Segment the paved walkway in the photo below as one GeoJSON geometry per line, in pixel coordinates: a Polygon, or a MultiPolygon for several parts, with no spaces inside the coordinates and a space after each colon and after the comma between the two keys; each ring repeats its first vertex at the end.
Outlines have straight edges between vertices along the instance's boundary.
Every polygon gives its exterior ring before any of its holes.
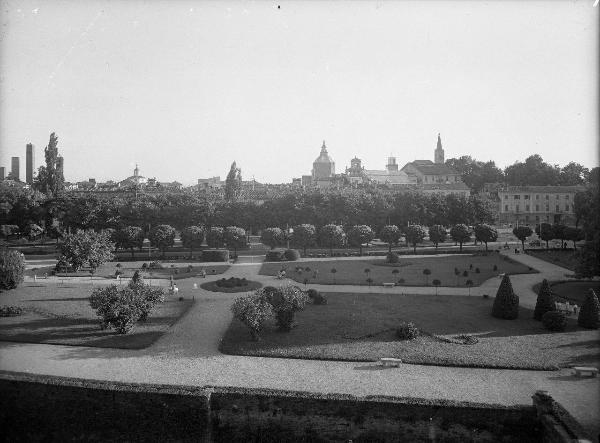
{"type": "MultiPolygon", "coordinates": [[[[126,350],[0,342],[0,369],[5,370],[93,379],[170,384],[234,386],[293,390],[329,393],[346,393],[359,396],[382,395],[443,399],[501,404],[506,405],[531,404],[531,397],[536,390],[546,390],[561,403],[596,437],[600,431],[599,378],[574,378],[569,370],[553,371],[531,371],[464,368],[412,365],[384,369],[373,363],[363,363],[280,359],[221,355],[217,347],[231,319],[230,306],[237,294],[224,294],[192,289],[193,284],[233,275],[272,284],[282,283],[271,276],[257,276],[260,264],[233,265],[225,274],[199,279],[178,280],[181,295],[195,297],[196,303],[188,313],[152,346],[143,350],[126,350]]],[[[530,294],[523,296],[532,284],[544,278],[562,278],[568,271],[529,256],[511,254],[512,257],[542,271],[538,274],[511,277],[513,285],[524,303],[531,304],[530,294]]],[[[372,293],[375,288],[342,286],[335,289],[358,292],[365,289],[372,293]]],[[[435,288],[412,288],[404,288],[411,293],[434,293],[435,288]]],[[[499,278],[489,283],[490,290],[499,284],[499,278]]],[[[395,291],[401,288],[376,288],[385,291],[395,291]]],[[[324,285],[323,290],[332,291],[332,286],[324,285]]]]}

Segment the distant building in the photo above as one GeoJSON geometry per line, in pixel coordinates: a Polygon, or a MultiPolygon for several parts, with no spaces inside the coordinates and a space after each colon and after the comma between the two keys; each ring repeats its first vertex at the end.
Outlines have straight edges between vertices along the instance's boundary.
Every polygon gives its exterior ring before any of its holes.
{"type": "Polygon", "coordinates": [[[444,152],[442,148],[441,139],[439,134],[436,148],[434,152],[435,163],[429,160],[416,160],[405,165],[401,170],[410,175],[415,175],[419,184],[446,184],[462,182],[461,174],[444,164],[444,152]]]}
{"type": "Polygon", "coordinates": [[[335,174],[335,163],[329,155],[324,140],[319,157],[313,162],[313,167],[311,175],[312,175],[313,182],[323,181],[321,182],[328,182],[331,180],[326,180],[332,178],[335,174]]]}
{"type": "Polygon", "coordinates": [[[198,188],[201,189],[220,188],[224,186],[224,182],[221,181],[220,176],[209,177],[211,178],[202,179],[198,179],[198,188]]]}
{"type": "Polygon", "coordinates": [[[11,179],[15,181],[20,181],[20,161],[19,157],[12,157],[11,160],[11,179]]]}
{"type": "Polygon", "coordinates": [[[5,175],[5,167],[0,167],[0,181],[1,181],[5,180],[6,176],[5,175]]]}
{"type": "Polygon", "coordinates": [[[441,136],[438,132],[438,139],[436,149],[434,153],[434,163],[437,164],[443,164],[445,163],[444,156],[444,150],[442,149],[441,136]]]}
{"type": "Polygon", "coordinates": [[[352,184],[357,184],[365,182],[368,180],[365,173],[365,170],[361,163],[361,159],[360,159],[355,156],[350,162],[350,167],[345,169],[345,174],[348,181],[352,184]]]}
{"type": "Polygon", "coordinates": [[[26,146],[26,183],[33,184],[34,174],[35,162],[35,158],[34,145],[29,142],[26,146]]]}
{"type": "Polygon", "coordinates": [[[310,175],[303,175],[301,178],[301,185],[304,187],[310,187],[312,184],[312,176],[310,175]]]}
{"type": "Polygon", "coordinates": [[[146,185],[147,181],[146,177],[140,175],[138,165],[136,164],[133,175],[123,180],[119,184],[119,186],[124,187],[138,187],[146,185]]]}
{"type": "Polygon", "coordinates": [[[420,189],[422,193],[430,195],[431,194],[437,194],[446,196],[449,195],[455,195],[466,198],[470,196],[470,189],[467,185],[462,182],[455,183],[446,183],[424,184],[420,185],[419,189],[420,189]]]}
{"type": "Polygon", "coordinates": [[[560,223],[570,225],[575,225],[575,218],[573,210],[574,197],[577,192],[584,190],[583,186],[511,186],[498,189],[499,211],[498,222],[502,224],[523,225],[535,225],[541,223],[560,223]]]}
{"type": "Polygon", "coordinates": [[[378,184],[383,184],[393,186],[400,186],[413,184],[417,184],[417,177],[414,175],[410,175],[403,171],[398,169],[398,165],[395,157],[388,157],[388,162],[385,170],[365,170],[364,173],[368,180],[378,184]]]}

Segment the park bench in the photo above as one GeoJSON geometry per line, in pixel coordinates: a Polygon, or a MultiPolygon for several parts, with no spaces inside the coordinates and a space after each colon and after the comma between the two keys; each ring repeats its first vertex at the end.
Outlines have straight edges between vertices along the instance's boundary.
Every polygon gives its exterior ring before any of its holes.
{"type": "Polygon", "coordinates": [[[398,358],[393,358],[383,357],[379,359],[379,361],[382,366],[394,366],[399,367],[399,366],[402,362],[402,360],[398,358]]]}
{"type": "Polygon", "coordinates": [[[598,373],[598,368],[592,367],[574,367],[572,368],[575,372],[575,375],[581,377],[585,373],[589,373],[590,376],[595,377],[598,373]]]}
{"type": "Polygon", "coordinates": [[[383,287],[394,287],[395,285],[395,283],[382,283],[383,287]]]}

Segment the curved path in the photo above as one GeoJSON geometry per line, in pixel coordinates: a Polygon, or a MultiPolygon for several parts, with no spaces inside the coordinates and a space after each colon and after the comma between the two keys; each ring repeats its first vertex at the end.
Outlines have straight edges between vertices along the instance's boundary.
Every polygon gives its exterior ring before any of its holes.
{"type": "MultiPolygon", "coordinates": [[[[192,285],[206,280],[188,279],[178,281],[181,296],[194,296],[196,303],[181,320],[150,347],[142,350],[128,350],[0,342],[0,369],[4,370],[93,379],[170,384],[233,386],[293,390],[328,393],[345,393],[359,396],[380,395],[444,399],[512,405],[531,404],[531,397],[536,390],[546,390],[572,413],[592,435],[597,436],[600,430],[598,419],[600,415],[599,401],[600,378],[575,378],[568,369],[557,371],[529,371],[408,365],[383,369],[373,363],[340,362],[220,355],[218,345],[231,319],[230,306],[237,294],[224,294],[192,289],[192,285]]],[[[544,278],[562,278],[569,271],[530,256],[510,254],[516,259],[539,270],[541,274],[511,276],[512,283],[524,304],[535,304],[535,296],[530,286],[544,278]]],[[[271,277],[257,275],[260,264],[233,265],[224,276],[232,275],[248,278],[272,285],[282,282],[271,277]]],[[[365,289],[372,293],[375,288],[342,286],[334,289],[349,292],[365,289]]],[[[411,288],[404,291],[431,293],[435,288],[411,288]]],[[[335,288],[328,285],[309,285],[330,292],[335,288]]],[[[488,290],[498,286],[500,279],[491,279],[488,290]]],[[[401,291],[399,287],[380,290],[401,291]]],[[[209,281],[223,276],[206,277],[209,281]]]]}

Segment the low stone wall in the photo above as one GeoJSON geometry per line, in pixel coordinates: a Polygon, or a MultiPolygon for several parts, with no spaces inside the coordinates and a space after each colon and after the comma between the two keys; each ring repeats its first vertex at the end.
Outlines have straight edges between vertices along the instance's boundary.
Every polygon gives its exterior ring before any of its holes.
{"type": "Polygon", "coordinates": [[[358,397],[343,395],[233,388],[133,384],[0,372],[0,428],[6,441],[61,441],[74,440],[97,441],[256,441],[271,442],[294,441],[442,441],[565,442],[584,436],[577,422],[545,393],[536,393],[533,406],[507,406],[408,398],[378,397],[358,397]]]}

